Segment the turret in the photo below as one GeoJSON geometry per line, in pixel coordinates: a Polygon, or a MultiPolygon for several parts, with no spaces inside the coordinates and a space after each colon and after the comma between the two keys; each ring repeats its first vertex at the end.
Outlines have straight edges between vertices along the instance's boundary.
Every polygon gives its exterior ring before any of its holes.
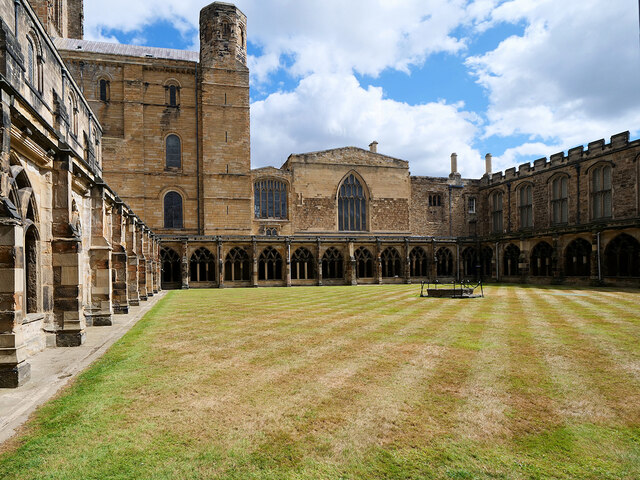
{"type": "Polygon", "coordinates": [[[246,47],[247,17],[234,5],[221,2],[215,2],[201,9],[200,16],[200,62],[203,67],[218,67],[237,68],[239,64],[246,67],[246,47]]]}

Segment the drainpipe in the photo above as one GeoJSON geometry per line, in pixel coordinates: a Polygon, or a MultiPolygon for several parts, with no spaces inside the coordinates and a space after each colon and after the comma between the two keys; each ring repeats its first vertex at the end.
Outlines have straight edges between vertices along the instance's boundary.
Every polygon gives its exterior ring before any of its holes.
{"type": "Polygon", "coordinates": [[[197,194],[197,230],[199,235],[203,234],[201,227],[201,219],[200,210],[201,194],[200,181],[201,183],[200,172],[200,151],[199,144],[200,146],[199,131],[199,118],[198,95],[198,65],[196,62],[195,69],[195,112],[196,134],[196,162],[197,194]]]}

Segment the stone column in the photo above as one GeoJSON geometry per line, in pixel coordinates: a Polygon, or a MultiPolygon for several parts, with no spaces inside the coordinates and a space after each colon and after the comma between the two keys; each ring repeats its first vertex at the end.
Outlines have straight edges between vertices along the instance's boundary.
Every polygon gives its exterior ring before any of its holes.
{"type": "Polygon", "coordinates": [[[5,204],[6,199],[0,199],[0,366],[0,388],[15,388],[30,380],[30,365],[26,360],[25,344],[20,329],[23,321],[25,304],[24,281],[24,232],[19,220],[12,217],[5,204]]]}
{"type": "Polygon", "coordinates": [[[410,263],[410,248],[409,239],[405,236],[404,243],[405,262],[404,269],[405,284],[411,284],[411,279],[410,272],[411,274],[410,263]]]}
{"type": "Polygon", "coordinates": [[[181,289],[189,289],[189,269],[188,246],[188,241],[185,239],[182,243],[181,260],[181,276],[182,284],[181,289]]]}
{"type": "Polygon", "coordinates": [[[144,227],[140,220],[136,218],[136,242],[138,258],[138,288],[140,301],[147,301],[146,258],[144,253],[145,251],[145,244],[146,240],[145,236],[144,227]]]}
{"type": "Polygon", "coordinates": [[[128,273],[127,277],[128,281],[128,286],[129,306],[138,306],[140,301],[139,293],[138,254],[138,233],[136,227],[135,215],[130,212],[126,212],[126,242],[127,264],[128,273]]]}
{"type": "Polygon", "coordinates": [[[321,241],[318,237],[317,242],[317,248],[316,252],[317,256],[317,284],[318,286],[322,286],[323,282],[322,263],[321,246],[321,241]]]}
{"type": "Polygon", "coordinates": [[[528,281],[530,265],[529,262],[529,255],[528,242],[524,241],[520,241],[520,254],[518,264],[518,269],[520,277],[520,281],[523,283],[527,283],[528,281]]]}
{"type": "Polygon", "coordinates": [[[381,256],[382,250],[381,243],[379,238],[376,239],[375,258],[375,271],[376,279],[378,284],[382,284],[382,265],[381,256]]]}
{"type": "Polygon", "coordinates": [[[154,270],[153,273],[153,290],[155,295],[161,290],[160,286],[159,277],[160,271],[159,264],[160,266],[159,259],[159,239],[154,236],[153,247],[154,270]]]}
{"type": "Polygon", "coordinates": [[[147,260],[146,269],[146,283],[147,297],[153,297],[154,293],[154,280],[153,282],[154,272],[153,237],[149,229],[145,227],[145,256],[147,260]]]}
{"type": "Polygon", "coordinates": [[[61,347],[82,345],[85,341],[86,333],[86,324],[82,309],[82,294],[83,282],[80,269],[81,265],[80,256],[82,249],[82,243],[81,239],[82,229],[78,208],[72,201],[72,169],[71,160],[68,154],[63,154],[54,161],[53,180],[52,242],[53,290],[53,314],[56,333],[56,344],[61,347]]]}
{"type": "Polygon", "coordinates": [[[430,258],[431,258],[430,266],[431,274],[431,280],[436,282],[437,278],[437,259],[436,254],[437,250],[436,245],[434,241],[432,241],[431,244],[430,258]]]}
{"type": "Polygon", "coordinates": [[[559,239],[557,235],[553,236],[553,240],[552,247],[553,245],[552,261],[552,284],[561,284],[563,279],[564,266],[562,262],[561,248],[559,245],[559,239]]]}
{"type": "Polygon", "coordinates": [[[258,277],[259,279],[258,270],[258,262],[257,243],[254,236],[252,240],[252,267],[253,265],[252,274],[252,286],[257,288],[258,284],[258,277]]]}
{"type": "Polygon", "coordinates": [[[115,314],[127,314],[129,311],[129,298],[128,285],[129,281],[128,276],[126,244],[126,219],[124,216],[123,202],[118,202],[113,209],[112,232],[112,255],[111,253],[113,275],[112,290],[112,294],[113,310],[115,314]]]}
{"type": "Polygon", "coordinates": [[[590,281],[591,285],[598,285],[602,283],[600,279],[599,273],[599,267],[602,268],[602,265],[599,266],[598,261],[600,254],[602,254],[601,249],[599,252],[598,237],[598,233],[592,233],[592,252],[590,258],[590,281]]]}
{"type": "Polygon", "coordinates": [[[285,241],[285,245],[286,267],[286,286],[291,288],[291,241],[288,236],[285,241]]]}
{"type": "Polygon", "coordinates": [[[112,326],[112,300],[111,295],[112,287],[111,264],[111,247],[105,235],[105,196],[104,185],[97,185],[91,188],[91,245],[89,249],[89,260],[91,273],[90,290],[90,303],[85,312],[88,325],[101,326],[112,326]]]}
{"type": "Polygon", "coordinates": [[[347,279],[347,283],[354,286],[357,285],[357,271],[356,260],[354,256],[354,245],[352,240],[347,241],[347,252],[349,260],[349,268],[346,269],[347,279]]]}
{"type": "Polygon", "coordinates": [[[218,288],[224,288],[224,273],[225,275],[224,268],[223,249],[223,244],[222,240],[218,240],[217,245],[218,272],[218,288]]]}

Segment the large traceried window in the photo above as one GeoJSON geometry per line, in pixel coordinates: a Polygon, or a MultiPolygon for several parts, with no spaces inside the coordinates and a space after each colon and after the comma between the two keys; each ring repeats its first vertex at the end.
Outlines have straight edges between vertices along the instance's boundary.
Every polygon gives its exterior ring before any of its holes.
{"type": "Polygon", "coordinates": [[[343,261],[343,257],[339,250],[334,247],[330,247],[324,254],[322,258],[322,274],[324,279],[336,279],[343,278],[344,274],[343,261]]]}
{"type": "Polygon", "coordinates": [[[164,198],[164,228],[172,228],[176,229],[183,228],[183,219],[182,198],[180,194],[172,191],[167,193],[164,198]]]}
{"type": "Polygon", "coordinates": [[[612,217],[612,168],[608,164],[595,168],[592,174],[592,186],[591,190],[592,204],[592,215],[594,220],[608,218],[612,217]]]}
{"type": "Polygon", "coordinates": [[[181,142],[179,136],[172,134],[166,137],[166,147],[165,151],[166,159],[166,168],[181,168],[181,142]]]}
{"type": "Polygon", "coordinates": [[[565,176],[554,178],[551,186],[552,192],[552,198],[551,202],[552,208],[552,224],[564,224],[568,222],[568,178],[565,176]]]}
{"type": "Polygon", "coordinates": [[[531,185],[523,185],[519,190],[519,202],[520,224],[520,228],[524,229],[533,227],[533,200],[532,191],[533,189],[531,185]]]}
{"type": "Polygon", "coordinates": [[[604,253],[605,275],[613,277],[640,277],[640,242],[630,235],[622,233],[610,242],[607,246],[604,253]]]}
{"type": "Polygon", "coordinates": [[[287,219],[287,186],[285,182],[273,179],[258,180],[254,184],[254,208],[255,218],[270,218],[287,219]]]}
{"type": "Polygon", "coordinates": [[[445,247],[440,247],[436,253],[436,257],[437,263],[436,268],[438,276],[451,276],[454,274],[453,263],[453,255],[450,249],[445,247]]]}
{"type": "Polygon", "coordinates": [[[179,255],[171,248],[165,247],[160,252],[162,279],[162,283],[181,283],[181,264],[179,255]]]}
{"type": "Polygon", "coordinates": [[[492,216],[492,229],[494,233],[503,233],[503,196],[502,192],[495,192],[491,198],[492,216]]]}
{"type": "Polygon", "coordinates": [[[363,231],[367,229],[367,211],[366,200],[363,186],[355,175],[351,174],[343,181],[338,192],[338,229],[341,231],[363,231]]]}
{"type": "Polygon", "coordinates": [[[305,280],[314,278],[314,258],[310,251],[306,248],[300,246],[294,253],[291,259],[291,278],[295,280],[305,280]]]}
{"type": "Polygon", "coordinates": [[[520,248],[513,244],[509,244],[505,249],[503,259],[503,267],[504,275],[509,276],[518,275],[519,271],[520,248]]]}

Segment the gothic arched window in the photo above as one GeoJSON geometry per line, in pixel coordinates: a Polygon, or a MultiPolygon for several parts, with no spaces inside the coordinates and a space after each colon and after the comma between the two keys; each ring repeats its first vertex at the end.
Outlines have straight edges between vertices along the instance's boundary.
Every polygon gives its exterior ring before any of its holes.
{"type": "Polygon", "coordinates": [[[565,175],[554,179],[551,186],[552,194],[551,200],[552,210],[552,223],[557,224],[564,224],[568,222],[568,179],[565,175]]]}
{"type": "Polygon", "coordinates": [[[306,248],[300,246],[294,253],[291,259],[291,278],[295,280],[305,280],[314,278],[314,258],[310,251],[306,248]]]}
{"type": "Polygon", "coordinates": [[[330,247],[324,254],[322,258],[322,272],[323,278],[330,279],[343,278],[344,274],[343,261],[343,257],[339,250],[334,247],[330,247]]]}
{"type": "Polygon", "coordinates": [[[590,268],[592,247],[591,243],[586,240],[581,238],[577,238],[568,245],[565,252],[565,270],[564,274],[567,276],[590,276],[590,268]]]}
{"type": "Polygon", "coordinates": [[[445,247],[440,247],[436,253],[437,265],[437,276],[453,276],[453,255],[450,249],[445,247]]]}
{"type": "Polygon", "coordinates": [[[520,248],[513,244],[509,244],[505,249],[504,254],[504,265],[503,269],[506,276],[518,275],[519,269],[520,248]]]}
{"type": "Polygon", "coordinates": [[[605,262],[605,275],[612,277],[640,277],[640,242],[630,235],[624,233],[619,235],[608,244],[604,252],[605,262]]]}
{"type": "Polygon", "coordinates": [[[595,220],[608,218],[612,217],[612,169],[610,165],[603,165],[594,169],[592,173],[591,193],[592,207],[592,218],[595,220]]]}
{"type": "Polygon", "coordinates": [[[519,198],[520,227],[522,229],[530,228],[533,227],[533,197],[532,193],[533,189],[530,184],[525,184],[519,188],[518,196],[519,198]]]}
{"type": "Polygon", "coordinates": [[[208,249],[201,247],[196,250],[192,255],[190,259],[190,279],[194,282],[211,282],[215,280],[215,257],[208,249]]]}
{"type": "Polygon", "coordinates": [[[357,278],[373,278],[373,257],[371,253],[366,247],[360,247],[354,252],[354,256],[356,261],[356,272],[357,278]]]}
{"type": "Polygon", "coordinates": [[[258,276],[259,280],[282,280],[282,258],[279,252],[272,247],[267,247],[261,253],[258,260],[258,276]]]}
{"type": "Polygon", "coordinates": [[[171,248],[166,247],[161,250],[160,254],[162,278],[162,283],[181,283],[181,263],[179,255],[171,248]]]}
{"type": "Polygon", "coordinates": [[[285,182],[273,179],[258,180],[254,184],[254,208],[255,218],[272,218],[287,219],[287,186],[285,182]]]}
{"type": "Polygon", "coordinates": [[[426,253],[422,247],[416,247],[411,250],[410,255],[410,277],[428,277],[428,258],[426,253]]]}
{"type": "Polygon", "coordinates": [[[503,233],[503,192],[496,192],[492,195],[491,200],[492,224],[492,231],[495,233],[503,233]]]}
{"type": "Polygon", "coordinates": [[[182,198],[179,193],[172,191],[166,194],[164,198],[164,228],[169,228],[178,229],[183,228],[183,219],[182,198]]]}
{"type": "Polygon", "coordinates": [[[248,253],[242,248],[238,247],[234,247],[227,255],[225,259],[224,269],[225,271],[225,281],[247,281],[250,279],[251,271],[251,264],[248,253]]]}
{"type": "Polygon", "coordinates": [[[531,272],[533,276],[552,276],[552,261],[553,249],[551,245],[544,241],[542,241],[535,245],[535,246],[532,250],[530,261],[531,261],[531,272]]]}
{"type": "Polygon", "coordinates": [[[165,151],[166,159],[166,168],[181,168],[181,142],[179,137],[175,134],[171,134],[166,137],[166,147],[165,151]]]}
{"type": "Polygon", "coordinates": [[[354,174],[350,174],[342,183],[338,191],[338,229],[341,231],[363,231],[367,229],[367,209],[364,188],[354,174]]]}
{"type": "Polygon", "coordinates": [[[401,258],[397,250],[392,247],[387,247],[381,254],[381,259],[382,277],[398,277],[402,275],[402,265],[401,258]]]}

